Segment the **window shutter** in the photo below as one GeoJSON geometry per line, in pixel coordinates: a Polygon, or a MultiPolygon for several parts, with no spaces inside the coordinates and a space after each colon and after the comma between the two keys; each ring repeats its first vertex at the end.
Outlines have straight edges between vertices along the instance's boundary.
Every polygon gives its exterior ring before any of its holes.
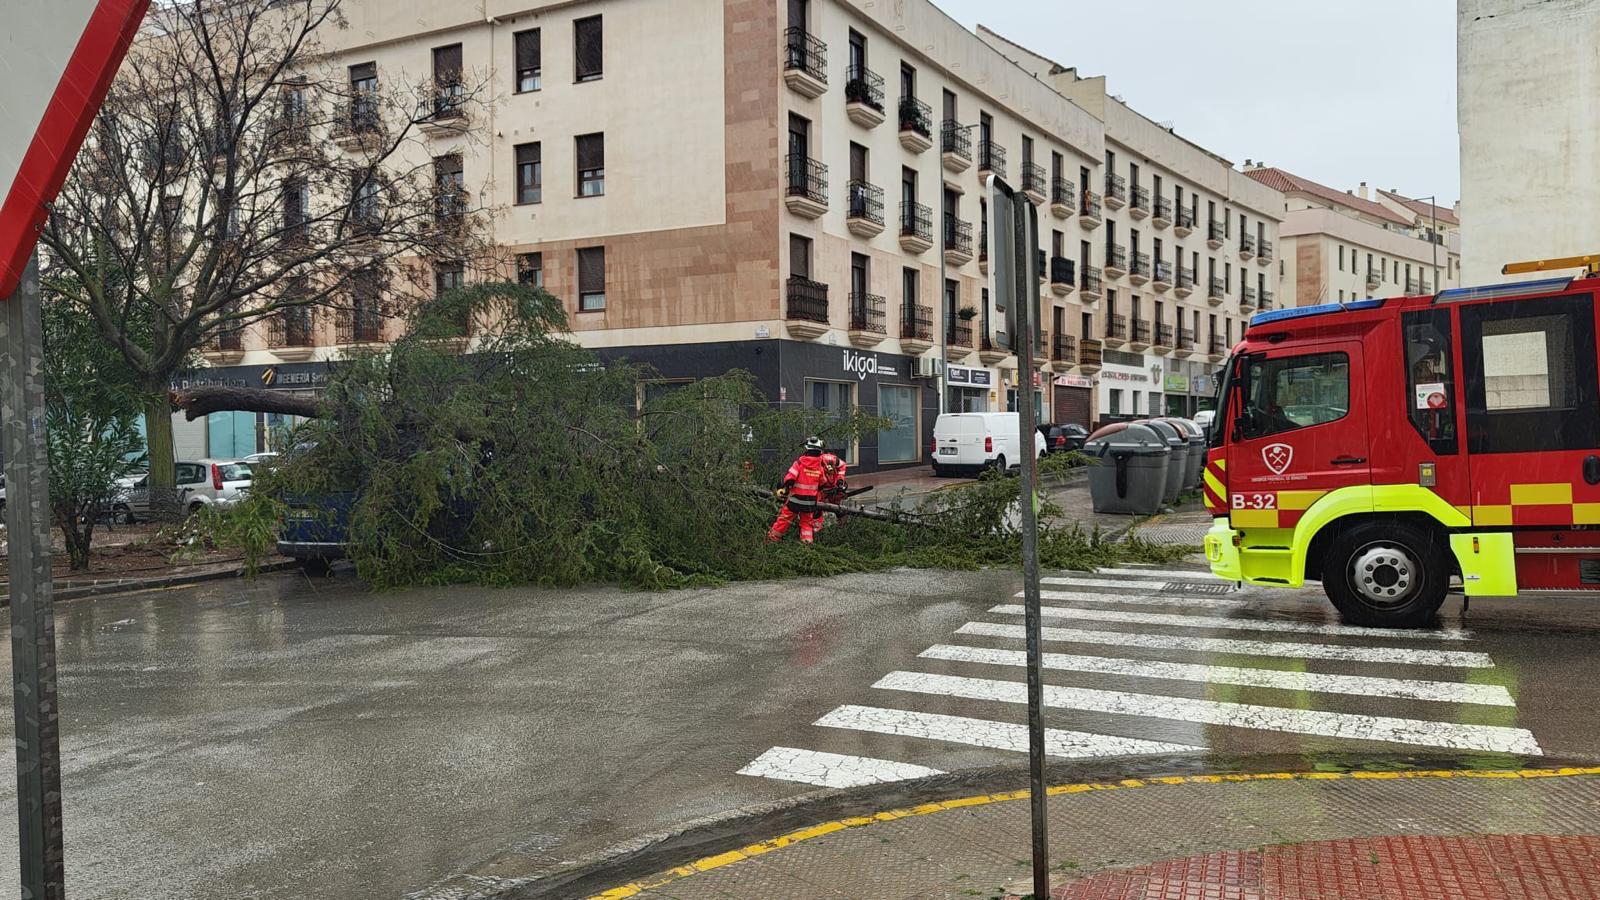
{"type": "Polygon", "coordinates": [[[582,248],[578,252],[579,274],[579,292],[584,294],[591,293],[603,293],[605,289],[605,260],[603,247],[582,248]]]}
{"type": "Polygon", "coordinates": [[[539,28],[515,33],[515,63],[518,70],[537,69],[541,68],[541,53],[540,32],[539,28]]]}
{"type": "Polygon", "coordinates": [[[577,166],[580,171],[596,169],[603,169],[605,165],[604,146],[604,137],[602,133],[577,136],[576,147],[577,166]]]}
{"type": "Polygon", "coordinates": [[[574,21],[575,35],[576,79],[583,80],[600,77],[603,71],[602,16],[594,16],[574,21]]]}
{"type": "Polygon", "coordinates": [[[461,83],[463,63],[462,44],[454,44],[433,49],[434,78],[437,85],[455,85],[461,83]]]}
{"type": "Polygon", "coordinates": [[[519,167],[525,164],[538,164],[541,160],[541,143],[535,143],[516,145],[516,162],[519,167]]]}
{"type": "Polygon", "coordinates": [[[352,83],[359,82],[365,80],[376,79],[377,75],[375,62],[369,62],[356,65],[350,67],[350,76],[352,83]]]}

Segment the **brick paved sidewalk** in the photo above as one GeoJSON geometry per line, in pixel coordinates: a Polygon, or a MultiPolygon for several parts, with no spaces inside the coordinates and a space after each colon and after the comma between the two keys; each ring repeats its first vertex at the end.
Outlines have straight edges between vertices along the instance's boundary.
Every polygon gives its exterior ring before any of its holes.
{"type": "MultiPolygon", "coordinates": [[[[1057,900],[1281,898],[1432,900],[1447,898],[1600,898],[1600,768],[1478,772],[1383,772],[1194,776],[1052,787],[1050,830],[1057,900]]],[[[630,883],[606,883],[596,897],[741,898],[816,900],[820,898],[1016,898],[1029,879],[1028,805],[1025,791],[963,798],[825,822],[783,835],[744,835],[751,842],[630,883]]]]}

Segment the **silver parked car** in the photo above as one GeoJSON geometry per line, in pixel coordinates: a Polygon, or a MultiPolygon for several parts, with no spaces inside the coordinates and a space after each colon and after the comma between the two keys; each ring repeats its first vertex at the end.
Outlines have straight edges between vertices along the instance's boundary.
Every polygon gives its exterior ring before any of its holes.
{"type": "MultiPolygon", "coordinates": [[[[181,507],[190,514],[209,506],[225,507],[238,502],[251,485],[254,476],[249,463],[235,460],[201,459],[175,463],[176,486],[181,507]]],[[[148,474],[141,473],[121,479],[123,487],[111,505],[111,514],[118,521],[131,522],[150,517],[148,474]]]]}

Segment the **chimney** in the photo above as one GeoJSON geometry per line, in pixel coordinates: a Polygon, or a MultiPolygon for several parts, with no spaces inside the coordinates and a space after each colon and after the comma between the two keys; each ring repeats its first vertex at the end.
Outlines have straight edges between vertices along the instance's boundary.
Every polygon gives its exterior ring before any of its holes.
{"type": "Polygon", "coordinates": [[[1244,168],[1249,171],[1253,166],[1253,160],[1247,157],[1244,168]]]}
{"type": "Polygon", "coordinates": [[[1363,181],[1359,184],[1358,195],[1363,200],[1369,199],[1369,192],[1367,183],[1363,181]]]}

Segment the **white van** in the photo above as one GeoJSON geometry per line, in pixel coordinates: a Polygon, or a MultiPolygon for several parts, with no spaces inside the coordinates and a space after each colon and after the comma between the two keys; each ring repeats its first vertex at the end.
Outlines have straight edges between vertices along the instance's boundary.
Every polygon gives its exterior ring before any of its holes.
{"type": "MultiPolygon", "coordinates": [[[[1022,454],[1019,431],[1019,414],[1015,412],[942,413],[936,420],[931,462],[935,476],[964,472],[978,472],[985,468],[995,468],[1005,471],[1021,466],[1022,454]]],[[[1044,436],[1036,428],[1033,433],[1033,453],[1036,460],[1044,454],[1046,448],[1044,436]]]]}

